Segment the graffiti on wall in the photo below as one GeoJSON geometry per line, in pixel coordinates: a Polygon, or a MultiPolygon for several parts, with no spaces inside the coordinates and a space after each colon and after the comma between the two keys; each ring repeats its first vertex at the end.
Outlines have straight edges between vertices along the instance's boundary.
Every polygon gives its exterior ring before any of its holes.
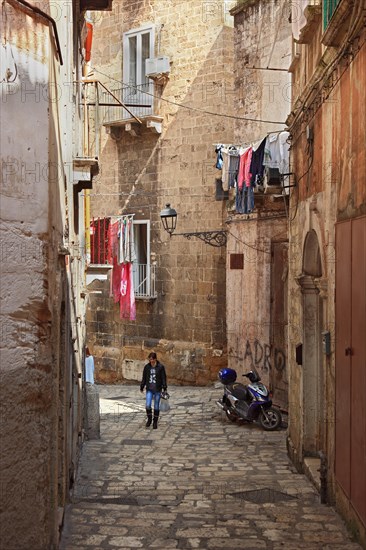
{"type": "Polygon", "coordinates": [[[278,371],[281,372],[286,368],[286,356],[284,350],[281,349],[268,344],[262,343],[257,339],[252,342],[247,338],[245,347],[244,360],[245,364],[267,372],[271,371],[273,367],[278,371]]]}

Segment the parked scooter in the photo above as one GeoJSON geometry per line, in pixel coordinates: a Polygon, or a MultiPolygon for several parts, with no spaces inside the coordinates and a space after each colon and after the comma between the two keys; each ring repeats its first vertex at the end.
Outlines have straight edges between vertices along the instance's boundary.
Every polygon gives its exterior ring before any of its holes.
{"type": "Polygon", "coordinates": [[[224,410],[228,419],[234,422],[239,418],[249,422],[253,422],[258,421],[263,428],[268,431],[272,431],[278,429],[282,423],[282,419],[281,412],[272,406],[272,402],[268,390],[264,384],[260,383],[260,378],[258,372],[254,369],[243,375],[249,379],[250,383],[247,386],[240,383],[235,383],[237,376],[236,370],[225,368],[219,371],[219,379],[225,387],[222,399],[216,402],[219,407],[224,410]]]}

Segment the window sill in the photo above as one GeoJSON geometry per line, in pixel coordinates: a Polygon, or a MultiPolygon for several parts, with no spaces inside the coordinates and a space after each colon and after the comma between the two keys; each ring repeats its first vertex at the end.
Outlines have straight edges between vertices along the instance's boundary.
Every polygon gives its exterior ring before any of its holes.
{"type": "Polygon", "coordinates": [[[113,266],[110,264],[89,264],[87,267],[88,270],[94,271],[107,270],[112,269],[113,266]]]}

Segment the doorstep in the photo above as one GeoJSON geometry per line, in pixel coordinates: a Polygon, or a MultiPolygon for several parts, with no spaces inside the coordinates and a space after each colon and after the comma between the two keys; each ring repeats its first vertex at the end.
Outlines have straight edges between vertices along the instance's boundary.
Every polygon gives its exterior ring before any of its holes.
{"type": "Polygon", "coordinates": [[[321,462],[320,458],[312,457],[304,457],[304,472],[306,475],[315,486],[320,493],[320,470],[321,462]]]}

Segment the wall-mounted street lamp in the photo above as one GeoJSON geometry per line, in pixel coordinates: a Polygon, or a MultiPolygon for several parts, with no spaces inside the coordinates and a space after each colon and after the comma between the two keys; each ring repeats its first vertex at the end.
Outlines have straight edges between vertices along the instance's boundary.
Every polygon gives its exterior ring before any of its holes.
{"type": "MultiPolygon", "coordinates": [[[[175,236],[183,236],[189,240],[193,237],[197,237],[207,244],[211,246],[218,247],[225,246],[227,242],[227,234],[225,230],[218,230],[214,231],[206,231],[182,233],[176,233],[175,236]]],[[[164,228],[169,234],[171,237],[176,229],[177,217],[177,213],[175,209],[171,208],[171,204],[166,204],[166,206],[160,213],[161,220],[164,228]]]]}

